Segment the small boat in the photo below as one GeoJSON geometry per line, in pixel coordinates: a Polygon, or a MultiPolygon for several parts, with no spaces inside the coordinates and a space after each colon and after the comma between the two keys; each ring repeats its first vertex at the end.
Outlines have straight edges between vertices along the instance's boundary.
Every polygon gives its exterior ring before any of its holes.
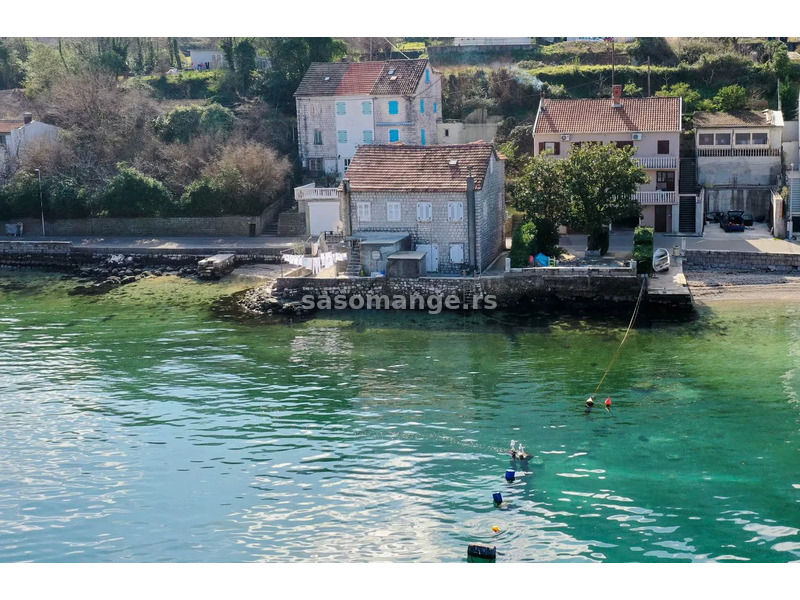
{"type": "Polygon", "coordinates": [[[668,250],[664,248],[659,248],[654,251],[652,262],[652,267],[655,272],[662,272],[667,271],[670,267],[670,256],[668,250]]]}

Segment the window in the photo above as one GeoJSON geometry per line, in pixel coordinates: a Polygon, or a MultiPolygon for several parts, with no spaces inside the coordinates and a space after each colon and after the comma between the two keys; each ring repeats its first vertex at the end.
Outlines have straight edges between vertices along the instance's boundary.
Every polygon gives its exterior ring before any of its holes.
{"type": "Polygon", "coordinates": [[[322,145],[322,134],[321,130],[314,130],[314,144],[317,145],[322,145]]]}
{"type": "Polygon", "coordinates": [[[362,102],[362,114],[365,115],[371,115],[372,113],[372,103],[368,101],[364,101],[366,102],[362,102]]]}
{"type": "Polygon", "coordinates": [[[429,83],[430,81],[430,73],[429,69],[426,69],[425,75],[425,79],[426,83],[429,83]]]}
{"type": "Polygon", "coordinates": [[[351,163],[351,159],[347,158],[349,159],[344,159],[344,171],[346,172],[349,167],[350,163],[351,163]]]}
{"type": "Polygon", "coordinates": [[[699,138],[698,141],[699,145],[709,145],[707,146],[713,145],[713,134],[699,134],[699,138]]]}
{"type": "Polygon", "coordinates": [[[463,221],[464,217],[464,202],[448,202],[448,221],[463,221]]]}
{"type": "Polygon", "coordinates": [[[449,129],[445,128],[444,132],[444,136],[447,137],[449,137],[449,129]]]}
{"type": "Polygon", "coordinates": [[[401,202],[387,202],[387,220],[394,222],[401,221],[401,202]]]}
{"type": "Polygon", "coordinates": [[[633,142],[631,141],[616,141],[615,144],[617,148],[624,148],[628,147],[633,146],[633,142]]]}
{"type": "Polygon", "coordinates": [[[367,222],[371,221],[371,203],[367,202],[357,202],[357,218],[359,222],[367,222]]]}
{"type": "Polygon", "coordinates": [[[657,171],[656,185],[656,189],[662,191],[675,191],[675,171],[657,171]]]}
{"type": "Polygon", "coordinates": [[[715,136],[715,145],[726,145],[726,146],[731,144],[731,135],[728,133],[716,133],[715,136]]]}
{"type": "Polygon", "coordinates": [[[762,133],[752,133],[752,145],[766,145],[768,142],[768,136],[766,132],[762,133]]]}
{"type": "Polygon", "coordinates": [[[364,130],[363,133],[363,143],[365,144],[369,144],[373,143],[374,140],[373,135],[373,131],[371,130],[364,130]]]}
{"type": "Polygon", "coordinates": [[[539,142],[539,152],[540,154],[544,152],[549,150],[555,155],[560,155],[560,142],[539,142]]]}
{"type": "Polygon", "coordinates": [[[464,264],[464,244],[450,244],[449,249],[450,258],[450,262],[454,264],[464,264]]]}
{"type": "Polygon", "coordinates": [[[438,110],[438,103],[434,102],[433,107],[433,113],[436,114],[437,114],[438,110]]]}
{"type": "Polygon", "coordinates": [[[432,202],[417,202],[417,221],[432,221],[432,202]]]}
{"type": "Polygon", "coordinates": [[[424,146],[426,145],[426,132],[423,128],[421,131],[421,145],[424,146]]]}
{"type": "Polygon", "coordinates": [[[337,102],[336,105],[336,114],[339,115],[345,115],[346,113],[346,106],[345,102],[337,102]]]}
{"type": "Polygon", "coordinates": [[[398,101],[389,101],[389,114],[391,115],[395,115],[399,114],[399,105],[398,101]]]}
{"type": "Polygon", "coordinates": [[[389,69],[388,74],[389,76],[394,75],[396,71],[394,70],[396,69],[389,69]]]}
{"type": "Polygon", "coordinates": [[[323,159],[319,158],[309,158],[308,165],[309,171],[314,172],[321,172],[323,169],[323,159]]]}
{"type": "Polygon", "coordinates": [[[665,154],[669,155],[669,147],[670,145],[669,140],[659,140],[657,143],[657,153],[660,155],[665,154]]]}
{"type": "Polygon", "coordinates": [[[736,145],[749,145],[750,141],[751,133],[736,133],[734,138],[736,145]]]}
{"type": "Polygon", "coordinates": [[[423,114],[424,114],[425,110],[425,106],[424,99],[420,99],[420,113],[423,114]]]}
{"type": "Polygon", "coordinates": [[[390,129],[389,132],[389,141],[391,142],[395,142],[399,141],[399,130],[395,129],[390,129]]]}
{"type": "Polygon", "coordinates": [[[339,143],[347,143],[347,131],[345,130],[339,130],[337,133],[339,143]]]}

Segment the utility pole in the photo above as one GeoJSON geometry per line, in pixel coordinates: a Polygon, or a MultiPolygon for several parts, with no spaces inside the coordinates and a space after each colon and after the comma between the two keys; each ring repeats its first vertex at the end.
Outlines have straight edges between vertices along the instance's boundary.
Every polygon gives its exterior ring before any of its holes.
{"type": "Polygon", "coordinates": [[[44,216],[43,205],[42,186],[41,173],[40,169],[35,169],[36,174],[37,172],[38,180],[39,191],[40,201],[41,217],[42,231],[42,235],[45,236],[45,221],[44,216]]]}
{"type": "Polygon", "coordinates": [[[647,67],[648,65],[647,78],[648,85],[647,94],[649,98],[651,95],[651,65],[650,58],[648,55],[648,60],[647,67]]]}
{"type": "Polygon", "coordinates": [[[612,37],[611,45],[612,53],[611,51],[612,73],[612,79],[611,83],[612,87],[612,89],[615,83],[615,49],[614,40],[612,37]]]}

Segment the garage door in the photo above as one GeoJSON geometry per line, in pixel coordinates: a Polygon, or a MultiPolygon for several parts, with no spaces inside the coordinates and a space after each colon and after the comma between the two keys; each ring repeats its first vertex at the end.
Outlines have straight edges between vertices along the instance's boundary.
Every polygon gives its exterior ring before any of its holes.
{"type": "Polygon", "coordinates": [[[338,202],[308,202],[307,209],[309,211],[310,231],[310,235],[318,235],[324,231],[336,231],[339,224],[339,206],[338,202]]]}

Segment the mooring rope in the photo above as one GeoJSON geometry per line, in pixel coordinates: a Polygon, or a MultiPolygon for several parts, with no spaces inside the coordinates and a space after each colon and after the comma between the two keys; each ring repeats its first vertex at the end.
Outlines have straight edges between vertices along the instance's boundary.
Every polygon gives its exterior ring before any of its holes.
{"type": "Polygon", "coordinates": [[[617,359],[632,327],[638,314],[645,286],[647,280],[643,278],[643,280],[638,299],[628,327],[620,344],[610,361],[603,375],[594,392],[593,396],[596,395],[608,373],[617,359]]]}

